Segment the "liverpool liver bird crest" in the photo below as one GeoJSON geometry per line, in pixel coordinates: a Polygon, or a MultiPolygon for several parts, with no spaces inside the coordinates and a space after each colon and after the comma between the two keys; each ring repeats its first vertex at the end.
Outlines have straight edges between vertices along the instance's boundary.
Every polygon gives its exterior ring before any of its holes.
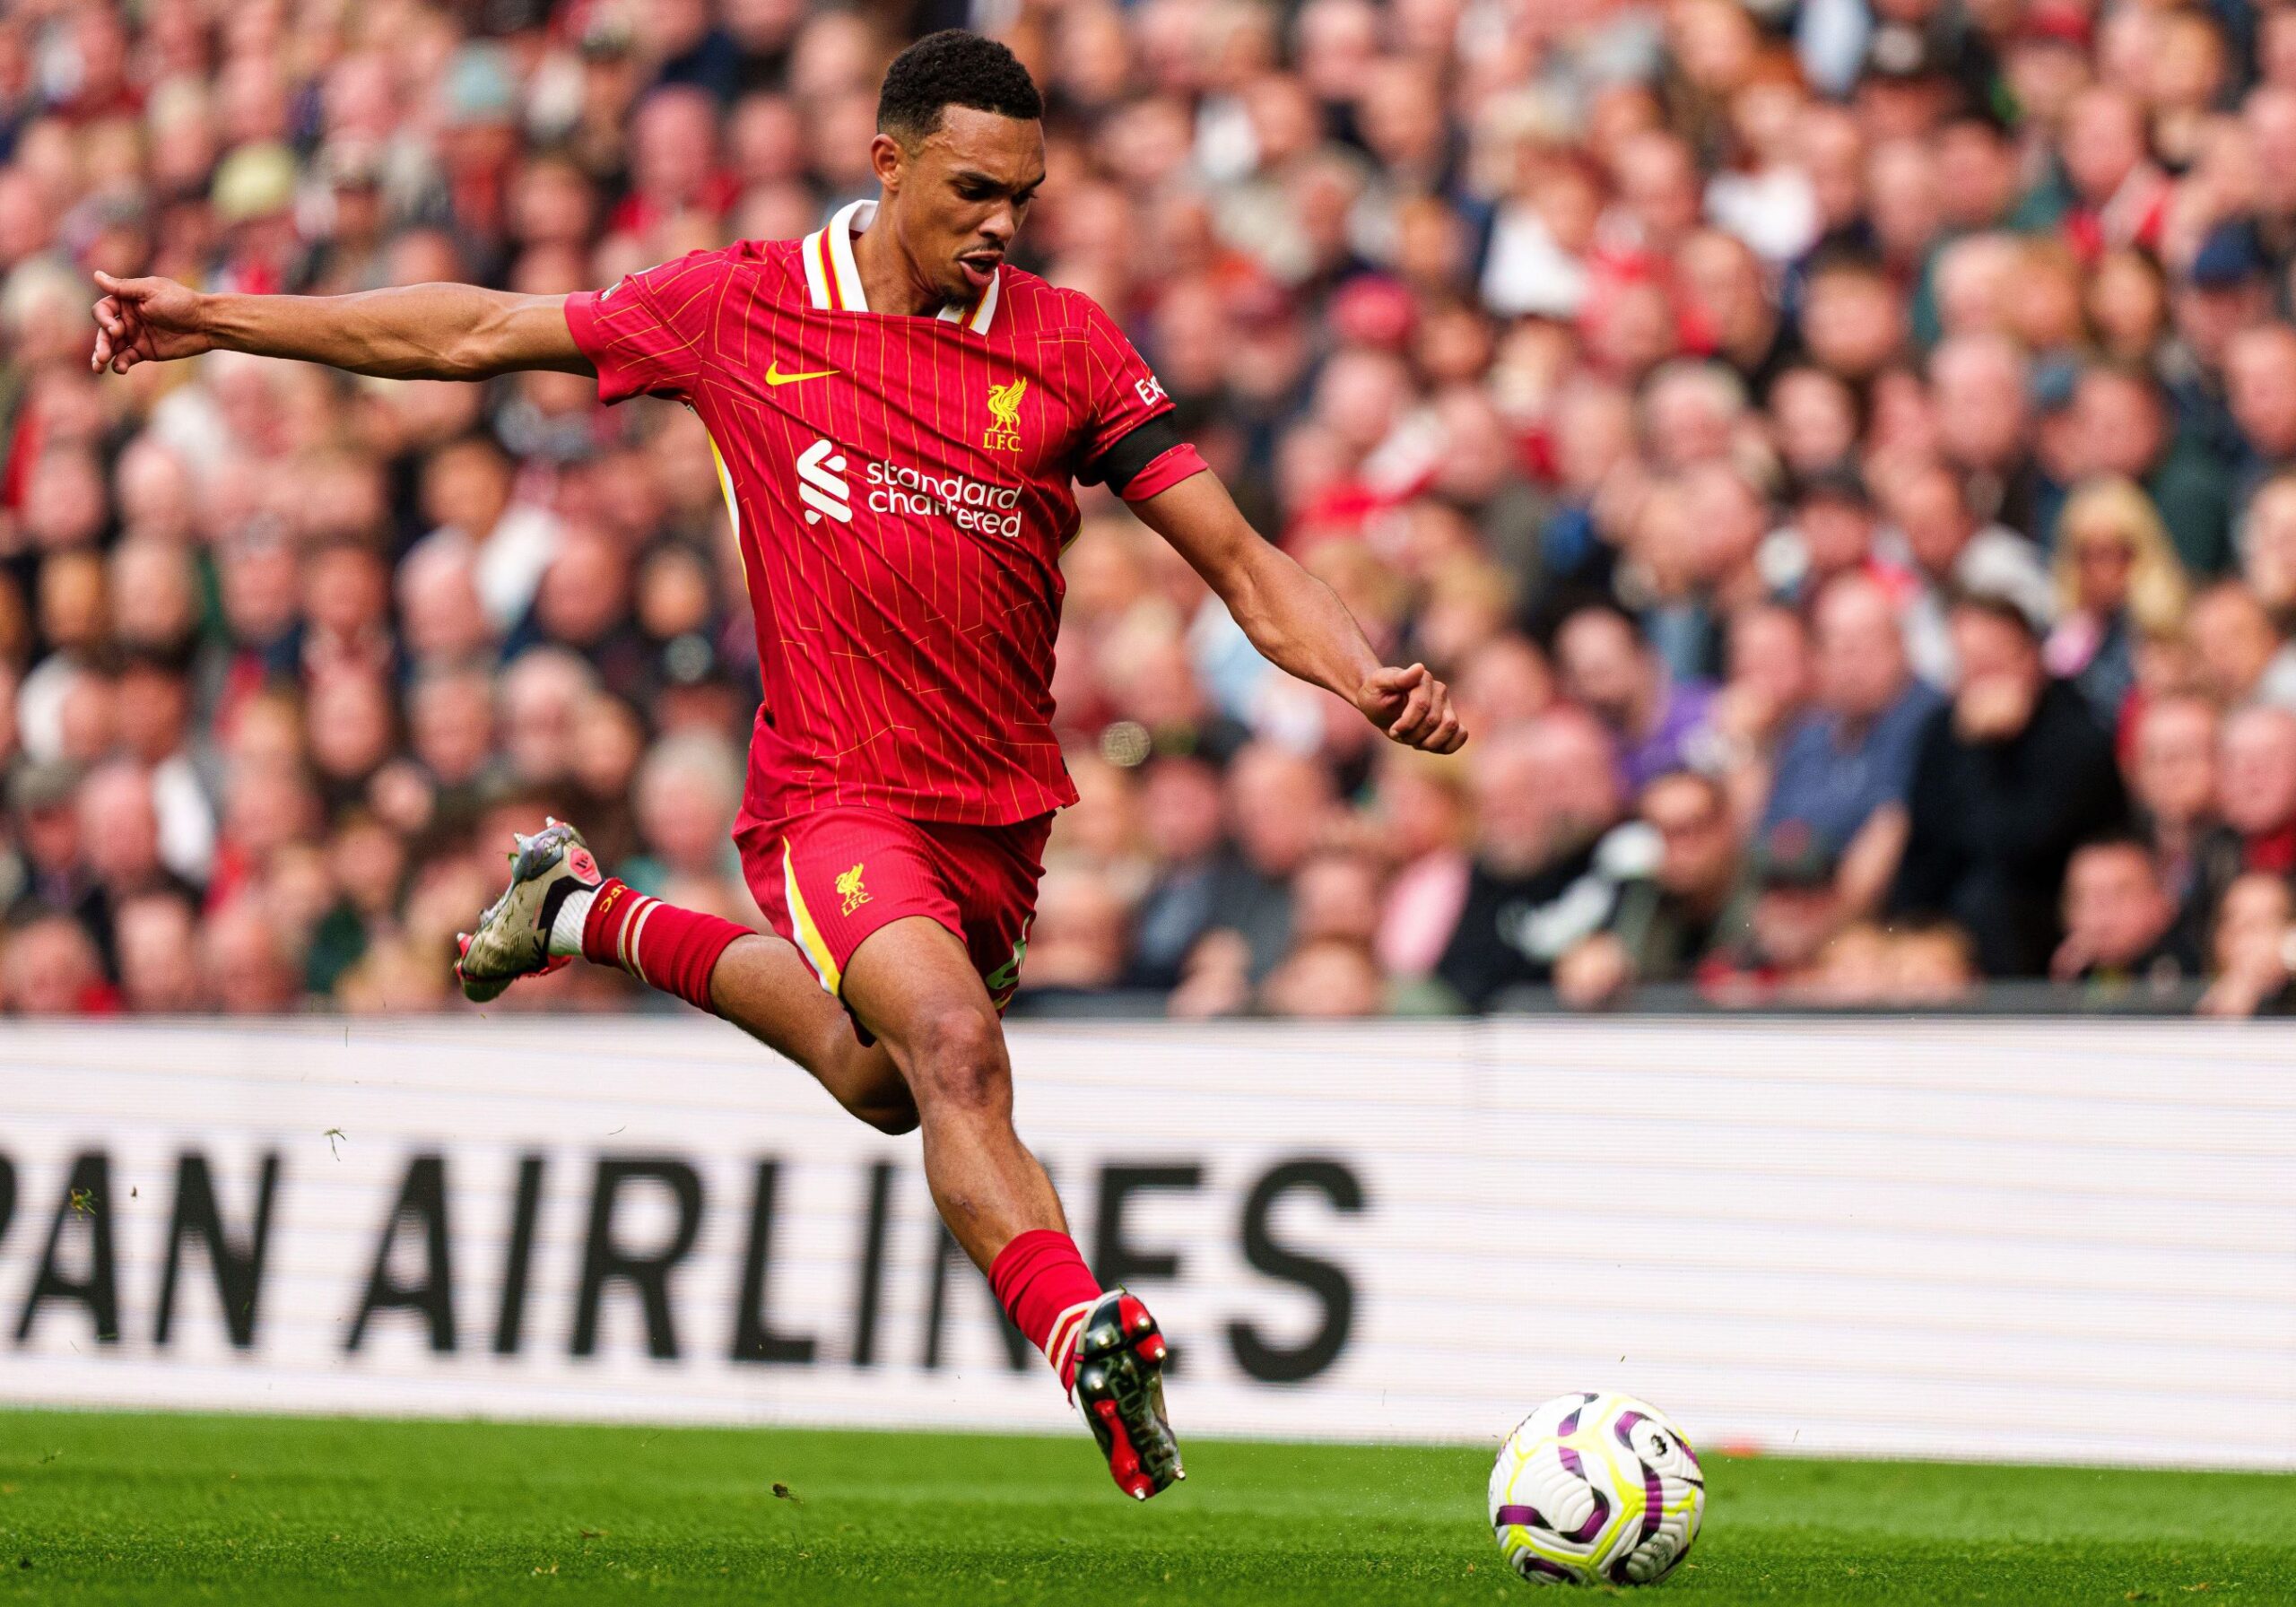
{"type": "Polygon", "coordinates": [[[993,385],[988,391],[987,406],[992,419],[984,438],[984,447],[991,450],[1017,451],[1021,446],[1018,423],[1021,403],[1028,386],[1028,380],[1024,376],[1002,386],[993,385]]]}

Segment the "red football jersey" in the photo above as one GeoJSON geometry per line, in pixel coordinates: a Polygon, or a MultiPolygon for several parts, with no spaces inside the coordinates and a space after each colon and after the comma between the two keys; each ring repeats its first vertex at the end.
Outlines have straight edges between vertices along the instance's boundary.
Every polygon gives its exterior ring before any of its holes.
{"type": "MultiPolygon", "coordinates": [[[[868,804],[921,820],[993,826],[1025,820],[1075,801],[1051,725],[1054,645],[1064,585],[1058,558],[1079,525],[1072,482],[1113,444],[1172,404],[1125,335],[1091,300],[1005,265],[974,302],[914,317],[868,311],[851,240],[874,217],[875,202],[860,202],[803,241],[748,242],[680,258],[567,300],[567,320],[609,404],[642,393],[686,403],[708,428],[744,560],[765,693],[754,734],[745,816],[770,821],[822,807],[868,804]]],[[[1127,498],[1148,498],[1204,466],[1191,448],[1166,450],[1126,484],[1127,498]]]]}

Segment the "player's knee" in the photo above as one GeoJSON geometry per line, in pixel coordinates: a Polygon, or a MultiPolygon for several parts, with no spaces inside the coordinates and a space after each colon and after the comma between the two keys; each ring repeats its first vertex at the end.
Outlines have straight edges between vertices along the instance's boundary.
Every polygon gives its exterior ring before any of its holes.
{"type": "Polygon", "coordinates": [[[1009,1096],[1009,1074],[1001,1029],[993,1014],[961,1009],[939,1013],[927,1021],[915,1042],[913,1075],[919,1098],[961,1108],[987,1108],[1009,1096]]]}

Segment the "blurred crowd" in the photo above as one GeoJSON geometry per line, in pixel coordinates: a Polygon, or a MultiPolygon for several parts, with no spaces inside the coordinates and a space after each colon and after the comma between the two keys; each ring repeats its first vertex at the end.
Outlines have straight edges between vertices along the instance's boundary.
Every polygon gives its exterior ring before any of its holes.
{"type": "MultiPolygon", "coordinates": [[[[634,886],[759,925],[727,841],[758,690],[740,571],[700,427],[665,404],[600,409],[587,380],[544,372],[479,386],[371,381],[226,353],[99,378],[88,371],[92,269],[240,291],[329,293],[446,279],[560,293],[732,238],[797,236],[867,187],[876,83],[893,49],[926,28],[970,24],[1013,42],[1048,92],[1050,177],[1015,256],[1119,317],[1248,515],[1347,601],[1385,656],[1449,676],[1474,739],[1453,759],[1393,750],[1347,708],[1273,672],[1179,560],[1100,492],[1071,551],[1056,690],[1080,803],[1056,827],[1018,1009],[1073,1009],[1115,993],[1183,1017],[1423,1012],[1696,997],[1721,1005],[1946,1005],[2022,978],[2084,1001],[2247,1013],[2284,1005],[2296,844],[2296,7],[2081,0],[1007,0],[816,9],[792,0],[17,0],[0,14],[0,1004],[21,1013],[443,1008],[455,934],[499,889],[510,831],[566,816],[634,886]]],[[[615,1007],[641,998],[619,975],[578,967],[512,992],[503,1007],[615,1007]]]]}

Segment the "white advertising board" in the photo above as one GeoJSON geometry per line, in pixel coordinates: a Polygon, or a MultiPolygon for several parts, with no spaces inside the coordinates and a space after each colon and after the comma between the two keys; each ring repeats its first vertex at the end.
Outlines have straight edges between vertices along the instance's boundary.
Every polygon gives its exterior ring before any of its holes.
{"type": "MultiPolygon", "coordinates": [[[[1022,1025],[1013,1029],[1022,1131],[1059,1182],[1087,1256],[1148,1297],[1180,1352],[1170,1398],[1183,1433],[1493,1441],[1530,1403],[1569,1388],[1621,1387],[1658,1402],[1701,1444],[1774,1451],[2296,1468],[2296,1034],[2265,1024],[1528,1021],[1344,1026],[1022,1025]]],[[[911,1137],[886,1138],[842,1116],[803,1075],[722,1025],[698,1019],[492,1020],[0,1027],[0,1402],[577,1419],[1059,1428],[1072,1422],[1039,1359],[1017,1352],[981,1279],[942,1238],[911,1137]]]]}

